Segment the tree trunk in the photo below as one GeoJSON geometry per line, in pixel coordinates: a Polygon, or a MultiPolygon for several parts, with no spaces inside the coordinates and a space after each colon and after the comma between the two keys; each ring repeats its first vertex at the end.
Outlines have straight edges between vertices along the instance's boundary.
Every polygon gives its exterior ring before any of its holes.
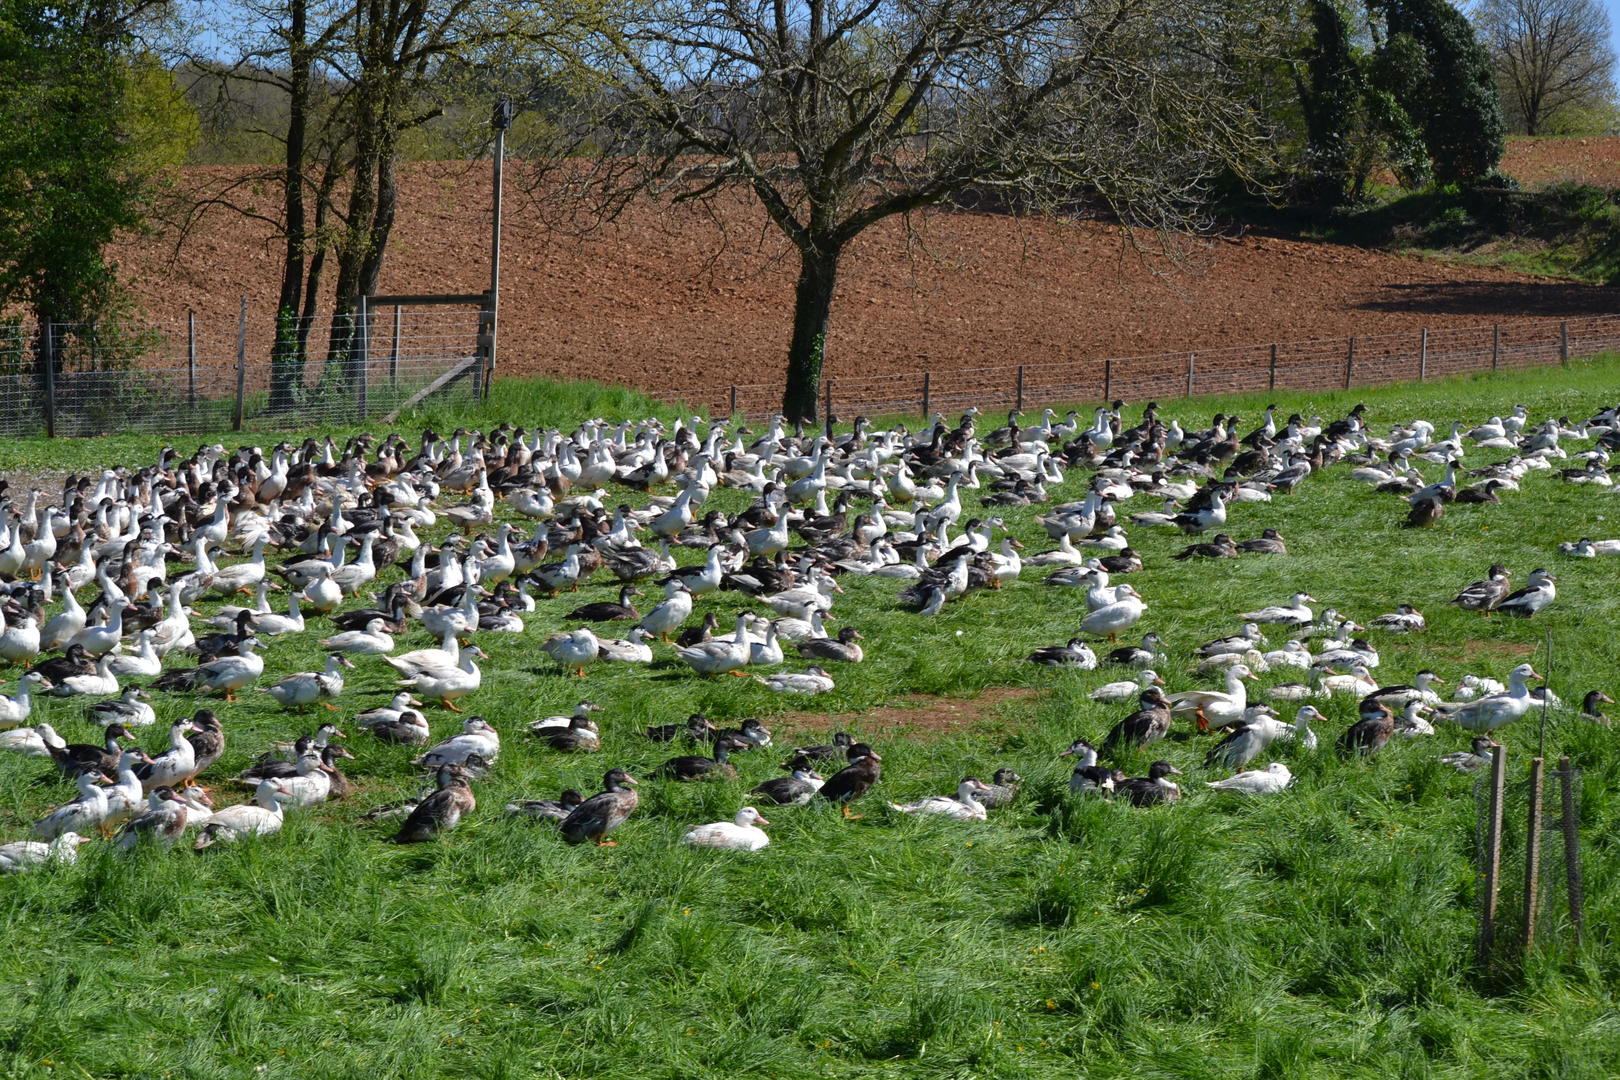
{"type": "Polygon", "coordinates": [[[307,0],[290,0],[287,37],[289,60],[289,116],[285,149],[283,188],[286,239],[275,341],[272,356],[269,412],[288,412],[295,408],[302,381],[304,355],[300,319],[306,264],[306,207],[304,191],[310,63],[306,42],[307,0]]]}
{"type": "Polygon", "coordinates": [[[801,253],[801,270],[796,287],[792,338],[790,346],[782,408],[783,413],[790,422],[816,423],[829,318],[841,248],[825,248],[801,253]]]}

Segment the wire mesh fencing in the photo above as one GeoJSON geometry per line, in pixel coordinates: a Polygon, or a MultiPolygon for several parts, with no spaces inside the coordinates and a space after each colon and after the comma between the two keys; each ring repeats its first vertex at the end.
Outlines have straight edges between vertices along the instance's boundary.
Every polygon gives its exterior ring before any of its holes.
{"type": "Polygon", "coordinates": [[[485,374],[479,344],[480,310],[472,305],[463,308],[381,308],[364,320],[357,315],[280,320],[241,313],[237,319],[183,321],[106,329],[92,325],[54,323],[46,327],[15,321],[0,326],[0,435],[25,438],[48,435],[91,436],[118,432],[204,433],[247,428],[286,428],[359,421],[384,416],[431,393],[472,398],[481,392],[485,374]]]}
{"type": "MultiPolygon", "coordinates": [[[[824,411],[847,420],[858,414],[877,416],[960,412],[972,405],[984,410],[1022,408],[1120,398],[1133,401],[1218,394],[1263,393],[1270,390],[1348,389],[1476,372],[1546,366],[1620,350],[1620,315],[1563,320],[1541,320],[1330,339],[1313,339],[1122,357],[873,375],[829,374],[822,381],[824,411]]],[[[779,382],[693,387],[673,387],[651,391],[654,397],[695,407],[712,414],[760,420],[780,411],[782,389],[779,382]]]]}

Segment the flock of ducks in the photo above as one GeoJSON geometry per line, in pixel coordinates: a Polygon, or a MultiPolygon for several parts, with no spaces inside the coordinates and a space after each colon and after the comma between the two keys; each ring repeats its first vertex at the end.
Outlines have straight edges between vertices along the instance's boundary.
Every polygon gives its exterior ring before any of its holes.
{"type": "MultiPolygon", "coordinates": [[[[1158,671],[1173,663],[1157,633],[1119,645],[1148,615],[1142,593],[1117,579],[1144,569],[1129,530],[1175,528],[1195,538],[1176,560],[1288,556],[1276,529],[1234,540],[1232,509],[1285,496],[1311,475],[1343,461],[1351,478],[1407,495],[1411,515],[1436,518],[1452,503],[1497,502],[1529,473],[1573,457],[1561,479],[1608,490],[1607,457],[1620,446],[1617,410],[1529,427],[1525,409],[1440,439],[1424,420],[1374,436],[1360,406],[1330,424],[1266,412],[1252,430],[1223,415],[1207,430],[1184,430],[1152,403],[1127,427],[1118,401],[1092,417],[1013,414],[988,432],[972,408],[953,427],[939,416],[923,435],[857,420],[848,434],[806,435],[775,419],[760,434],[722,424],[586,421],[572,431],[425,432],[414,448],[399,434],[231,451],[212,445],[185,459],[167,448],[154,466],[69,478],[58,500],[32,490],[18,505],[0,491],[0,659],[26,668],[0,709],[0,748],[44,758],[78,793],[35,823],[31,838],[0,846],[0,870],[71,860],[78,845],[99,832],[121,846],[196,833],[195,848],[278,831],[287,813],[355,791],[341,764],[354,757],[336,723],[266,752],[232,781],[252,791],[251,802],[217,807],[202,777],[225,753],[227,724],[209,707],[168,725],[168,746],[154,754],[131,745],[134,731],[157,723],[151,694],[265,694],[284,710],[342,710],[353,671],[387,672],[398,691],[389,705],[353,714],[351,726],[385,744],[424,748],[411,762],[430,778],[419,795],[366,816],[400,819],[400,843],[438,837],[478,808],[473,785],[497,765],[501,735],[485,716],[467,716],[453,735],[434,743],[427,702],[455,712],[484,685],[477,635],[527,634],[545,599],[611,578],[617,598],[576,605],[538,648],[559,669],[584,677],[597,664],[679,663],[699,677],[737,676],[786,696],[828,693],[839,666],[863,663],[868,645],[853,625],[827,630],[846,575],[894,579],[898,603],[927,618],[976,591],[1002,589],[1032,572],[1077,596],[1076,636],[1028,657],[1039,665],[1132,672],[1093,691],[1097,702],[1136,702],[1093,746],[1083,738],[1061,752],[1077,758],[1071,788],[1144,806],[1177,800],[1176,766],[1157,760],[1138,778],[1099,763],[1167,739],[1176,719],[1221,736],[1204,758],[1215,790],[1269,795],[1289,786],[1286,764],[1247,767],[1276,741],[1315,747],[1316,700],[1354,694],[1360,718],[1336,740],[1345,753],[1373,755],[1393,737],[1433,734],[1432,717],[1480,734],[1469,752],[1443,760],[1471,769],[1498,730],[1553,699],[1528,663],[1510,671],[1505,685],[1470,673],[1444,702],[1433,671],[1381,686],[1370,632],[1303,592],[1234,617],[1240,628],[1183,658],[1217,685],[1167,694],[1158,671]],[[47,723],[29,724],[37,695],[82,699],[100,742],[69,743],[47,723]],[[283,637],[318,641],[324,664],[265,683],[265,652],[283,637]],[[1053,546],[1027,557],[1000,515],[1031,506],[1053,546]],[[1261,672],[1300,670],[1267,696],[1295,706],[1291,722],[1249,698],[1246,684],[1261,672]],[[1512,453],[1463,486],[1468,442],[1512,453]],[[705,600],[724,591],[748,597],[727,634],[705,600]],[[733,515],[705,506],[722,487],[746,493],[750,504],[733,515]],[[1122,515],[1120,505],[1142,495],[1162,502],[1161,510],[1122,515]],[[1054,503],[1054,489],[1084,474],[1080,499],[1054,503]],[[647,495],[609,506],[607,484],[647,495]],[[420,631],[437,644],[402,652],[402,639],[420,631]],[[1444,477],[1426,483],[1415,462],[1439,464],[1444,477]],[[678,562],[681,547],[702,550],[701,562],[678,562]],[[1561,443],[1593,443],[1571,455],[1561,443]]],[[[829,746],[795,748],[778,776],[751,789],[762,805],[852,804],[881,781],[881,755],[843,732],[829,746]]],[[[553,822],[567,843],[601,843],[639,807],[638,779],[612,767],[595,794],[513,802],[509,814],[553,822]]],[[[758,719],[727,731],[700,717],[646,732],[649,741],[686,740],[709,751],[671,758],[648,775],[672,783],[738,776],[730,756],[772,745],[758,719]]],[[[1507,568],[1496,566],[1454,598],[1465,610],[1533,617],[1557,600],[1555,575],[1538,567],[1516,591],[1507,568]]],[[[1019,777],[1005,768],[988,783],[967,775],[950,794],[888,805],[899,812],[977,821],[1017,796],[1019,777]]],[[[527,722],[526,736],[559,753],[598,752],[601,734],[588,701],[572,714],[527,722]]],[[[769,843],[758,807],[742,806],[732,820],[692,826],[684,843],[754,851],[769,843]]],[[[1421,634],[1427,622],[1406,603],[1368,622],[1376,633],[1421,634]]],[[[1583,538],[1562,553],[1585,559],[1620,553],[1620,541],[1583,538]]],[[[1608,696],[1591,690],[1580,709],[1596,721],[1608,696]]]]}

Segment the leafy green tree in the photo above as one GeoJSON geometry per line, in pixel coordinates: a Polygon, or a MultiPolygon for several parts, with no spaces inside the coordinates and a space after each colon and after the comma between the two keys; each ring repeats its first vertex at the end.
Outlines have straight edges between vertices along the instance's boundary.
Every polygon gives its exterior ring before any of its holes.
{"type": "Polygon", "coordinates": [[[46,3],[35,0],[0,0],[0,301],[28,309],[42,327],[54,323],[90,324],[128,308],[104,249],[117,233],[142,226],[154,161],[164,155],[158,147],[174,133],[158,122],[164,113],[149,71],[137,64],[132,53],[134,24],[160,7],[159,3],[46,3]]]}

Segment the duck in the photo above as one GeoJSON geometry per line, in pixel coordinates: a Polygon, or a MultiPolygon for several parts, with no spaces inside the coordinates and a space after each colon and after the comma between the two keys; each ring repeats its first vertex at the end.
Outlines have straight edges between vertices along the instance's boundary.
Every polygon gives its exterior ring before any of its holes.
{"type": "Polygon", "coordinates": [[[1286,555],[1287,551],[1282,537],[1275,528],[1265,528],[1259,537],[1238,542],[1236,547],[1239,552],[1246,553],[1273,554],[1286,555]]]}
{"type": "Polygon", "coordinates": [[[1470,749],[1448,753],[1441,756],[1440,761],[1460,772],[1468,772],[1490,767],[1493,761],[1493,750],[1503,745],[1486,735],[1478,735],[1472,740],[1470,749]]]}
{"type": "Polygon", "coordinates": [[[653,656],[649,643],[654,635],[638,626],[631,629],[625,639],[598,638],[598,659],[607,662],[630,663],[651,663],[653,656]]]}
{"type": "Polygon", "coordinates": [[[78,847],[90,838],[70,830],[60,833],[49,842],[22,840],[0,845],[0,873],[15,873],[31,871],[48,864],[67,866],[76,863],[78,847]]]}
{"type": "Polygon", "coordinates": [[[1432,708],[1417,699],[1407,703],[1395,720],[1396,733],[1404,737],[1434,736],[1436,730],[1423,714],[1432,712],[1432,708]]]}
{"type": "Polygon", "coordinates": [[[462,732],[441,741],[411,763],[415,766],[432,769],[449,764],[463,765],[470,755],[477,754],[490,762],[496,761],[500,751],[500,738],[497,730],[481,716],[470,716],[463,723],[462,732]]]}
{"type": "Polygon", "coordinates": [[[684,755],[669,759],[653,770],[652,776],[682,782],[705,780],[730,780],[736,778],[736,770],[729,760],[731,752],[750,749],[753,744],[743,739],[723,736],[715,739],[712,758],[699,755],[684,755]]]}
{"type": "Polygon", "coordinates": [[[32,614],[24,614],[12,621],[6,619],[4,611],[0,608],[0,658],[9,663],[26,663],[39,654],[41,633],[38,623],[32,614]]]}
{"type": "Polygon", "coordinates": [[[863,796],[881,779],[881,757],[869,746],[863,743],[856,743],[847,750],[849,763],[830,778],[819,788],[817,794],[835,804],[841,805],[844,818],[857,818],[861,816],[850,813],[849,803],[863,796]]]}
{"type": "Polygon", "coordinates": [[[403,745],[425,745],[431,739],[431,730],[425,715],[416,708],[406,707],[398,711],[392,719],[379,719],[364,725],[375,737],[384,742],[403,745]]]}
{"type": "Polygon", "coordinates": [[[1412,684],[1398,684],[1376,688],[1364,700],[1380,700],[1393,708],[1400,708],[1413,701],[1429,705],[1439,704],[1441,700],[1440,695],[1431,687],[1445,684],[1443,679],[1429,669],[1425,669],[1415,674],[1412,684]]]}
{"type": "Polygon", "coordinates": [[[1128,700],[1139,693],[1144,688],[1151,685],[1164,686],[1163,680],[1153,669],[1142,669],[1134,680],[1123,680],[1105,684],[1094,689],[1089,696],[1092,700],[1107,703],[1111,703],[1128,700]]]}
{"type": "Polygon", "coordinates": [[[699,674],[712,675],[724,673],[743,674],[740,669],[747,666],[751,657],[750,640],[747,629],[752,616],[751,612],[744,612],[737,617],[735,630],[731,640],[714,639],[677,649],[677,657],[699,674]]]}
{"type": "Polygon", "coordinates": [[[832,743],[794,747],[789,762],[803,761],[834,760],[842,756],[846,761],[853,760],[851,750],[859,745],[851,734],[842,731],[832,734],[832,743]]]}
{"type": "Polygon", "coordinates": [[[567,818],[571,812],[584,802],[583,794],[573,789],[565,789],[556,800],[523,800],[505,805],[505,813],[509,816],[519,816],[533,819],[550,821],[555,824],[559,824],[567,818]]]}
{"type": "Polygon", "coordinates": [[[1381,703],[1374,700],[1361,708],[1359,720],[1344,732],[1339,741],[1340,752],[1347,755],[1358,754],[1369,757],[1375,754],[1387,743],[1394,733],[1395,723],[1393,713],[1381,703]]]}
{"type": "Polygon", "coordinates": [[[631,597],[642,595],[640,590],[626,584],[620,588],[618,602],[596,602],[582,605],[564,617],[568,621],[596,622],[630,620],[639,620],[643,615],[631,604],[631,597]]]}
{"type": "Polygon", "coordinates": [[[198,773],[196,749],[186,737],[188,733],[199,729],[191,719],[178,719],[170,725],[170,747],[137,768],[136,773],[142,782],[143,793],[148,794],[158,786],[182,786],[198,773]]]}
{"type": "Polygon", "coordinates": [[[1168,697],[1173,715],[1193,715],[1200,732],[1234,725],[1242,720],[1248,704],[1244,681],[1256,678],[1248,664],[1238,663],[1227,669],[1224,691],[1199,690],[1179,692],[1168,697]]]}
{"type": "Polygon", "coordinates": [[[1274,742],[1293,735],[1294,726],[1267,715],[1258,715],[1238,725],[1208,752],[1204,764],[1205,768],[1223,767],[1229,769],[1240,770],[1274,742]]]}
{"type": "Polygon", "coordinates": [[[1287,604],[1269,606],[1256,611],[1240,614],[1239,619],[1258,624],[1272,624],[1296,627],[1305,626],[1313,621],[1314,615],[1308,604],[1320,602],[1305,592],[1295,592],[1287,604]]]}
{"type": "Polygon", "coordinates": [[[149,703],[149,696],[145,691],[133,686],[124,690],[118,699],[99,702],[86,709],[86,719],[93,723],[104,726],[115,722],[127,727],[152,725],[156,721],[155,711],[149,703]]]}
{"type": "Polygon", "coordinates": [[[7,751],[31,757],[49,757],[53,748],[58,749],[66,745],[65,740],[61,738],[49,724],[42,722],[31,727],[20,727],[0,733],[0,751],[7,751]]]}
{"type": "Polygon", "coordinates": [[[10,696],[0,695],[0,732],[23,725],[30,717],[34,706],[32,696],[35,691],[48,691],[52,685],[43,673],[36,670],[24,673],[19,679],[18,688],[15,694],[10,696]]]}
{"type": "Polygon", "coordinates": [[[381,655],[384,661],[402,675],[408,676],[422,670],[457,665],[461,658],[461,650],[457,633],[452,627],[441,634],[441,645],[437,648],[426,648],[413,650],[397,655],[381,655]]]}
{"type": "Polygon", "coordinates": [[[551,749],[566,753],[590,753],[600,751],[600,736],[598,726],[586,715],[578,714],[564,727],[547,727],[533,733],[547,742],[551,749]]]}
{"type": "Polygon", "coordinates": [[[145,810],[126,823],[114,842],[119,850],[131,850],[145,838],[164,846],[172,845],[185,830],[190,805],[171,787],[165,785],[155,789],[148,798],[145,810]]]}
{"type": "Polygon", "coordinates": [[[1614,700],[1605,693],[1598,690],[1592,690],[1585,695],[1582,702],[1580,713],[1582,718],[1607,726],[1609,720],[1601,710],[1601,704],[1613,704],[1614,700]]]}
{"type": "Polygon", "coordinates": [[[1247,795],[1274,794],[1282,792],[1293,782],[1294,777],[1286,765],[1278,762],[1272,762],[1264,769],[1242,771],[1221,781],[1205,782],[1210,789],[1235,792],[1247,795]]]}
{"type": "Polygon", "coordinates": [[[1116,587],[1114,602],[1091,611],[1080,621],[1080,631],[1090,635],[1106,635],[1108,642],[1116,641],[1119,634],[1135,625],[1144,615],[1146,606],[1139,593],[1130,584],[1116,587]]]}
{"type": "Polygon", "coordinates": [[[102,772],[112,775],[116,772],[123,749],[120,742],[133,736],[121,723],[113,722],[105,726],[103,744],[69,744],[59,747],[51,747],[48,752],[59,770],[69,778],[86,771],[102,772]]]}
{"type": "Polygon", "coordinates": [[[529,734],[537,736],[546,736],[568,730],[583,722],[582,730],[596,732],[595,724],[590,722],[591,714],[602,711],[602,706],[590,701],[579,701],[571,714],[547,716],[531,722],[527,727],[529,734]]]}
{"type": "Polygon", "coordinates": [[[469,646],[463,653],[459,663],[453,667],[427,668],[406,679],[397,680],[397,685],[411,687],[417,696],[436,701],[451,711],[460,711],[454,700],[475,693],[481,685],[482,674],[474,660],[481,658],[487,659],[487,655],[476,646],[469,646]]]}
{"type": "Polygon", "coordinates": [[[670,634],[676,630],[691,616],[693,607],[693,594],[685,583],[676,579],[666,581],[664,599],[644,615],[637,625],[658,637],[666,643],[670,640],[670,634]]]}
{"type": "Polygon", "coordinates": [[[1015,770],[1006,767],[996,769],[984,790],[977,792],[974,798],[987,809],[998,809],[1011,804],[1017,797],[1023,779],[1015,770]]]}
{"type": "Polygon", "coordinates": [[[825,778],[809,767],[807,762],[791,761],[782,767],[790,769],[791,775],[770,779],[749,790],[749,794],[759,795],[774,805],[796,806],[808,804],[823,785],[825,778]]]}
{"type": "Polygon", "coordinates": [[[1259,645],[1265,644],[1267,640],[1256,622],[1247,622],[1241,633],[1211,640],[1193,649],[1194,655],[1202,657],[1209,657],[1236,653],[1240,654],[1259,645]]]}
{"type": "Polygon", "coordinates": [[[381,724],[397,721],[405,711],[421,707],[422,703],[407,692],[401,692],[394,695],[389,705],[367,710],[356,715],[353,720],[357,726],[368,728],[381,724]]]}
{"type": "Polygon", "coordinates": [[[773,692],[801,695],[812,695],[830,692],[836,685],[834,679],[822,668],[816,665],[809,665],[803,673],[781,672],[766,676],[754,676],[755,680],[773,692]]]}
{"type": "Polygon", "coordinates": [[[1155,686],[1143,687],[1138,696],[1138,709],[1117,722],[1105,737],[1104,750],[1112,754],[1120,746],[1143,746],[1162,740],[1169,732],[1172,713],[1171,703],[1162,690],[1155,686]]]}
{"type": "Polygon", "coordinates": [[[1026,658],[1028,662],[1046,666],[1074,668],[1080,670],[1094,670],[1098,664],[1098,657],[1083,638],[1072,638],[1064,645],[1047,646],[1037,649],[1026,658]]]}
{"type": "Polygon", "coordinates": [[[393,652],[396,643],[394,637],[384,629],[386,620],[380,617],[369,620],[363,630],[346,631],[321,639],[318,643],[329,652],[359,655],[385,655],[393,652]]]}
{"type": "Polygon", "coordinates": [[[1129,778],[1115,782],[1114,791],[1133,806],[1142,807],[1177,801],[1180,797],[1180,788],[1167,777],[1182,773],[1167,761],[1160,760],[1152,763],[1147,778],[1129,778]]]}
{"type": "Polygon", "coordinates": [[[292,792],[278,780],[266,779],[258,784],[253,803],[227,807],[216,811],[202,829],[194,845],[194,850],[201,851],[219,843],[230,843],[249,836],[268,836],[279,832],[285,819],[284,808],[293,798],[292,792]]]}
{"type": "Polygon", "coordinates": [[[130,654],[115,651],[108,663],[109,672],[116,677],[122,678],[131,676],[148,677],[155,677],[162,672],[162,660],[156,650],[154,643],[154,632],[149,628],[141,631],[137,636],[136,653],[130,654]]]}
{"type": "Polygon", "coordinates": [[[342,603],[343,589],[334,578],[335,568],[329,563],[322,561],[313,566],[314,578],[297,594],[302,604],[306,605],[312,610],[320,614],[327,614],[333,611],[342,603]]]}
{"type": "Polygon", "coordinates": [[[857,643],[863,636],[854,627],[846,626],[840,630],[836,638],[820,638],[803,641],[797,644],[796,649],[800,656],[809,659],[838,661],[858,664],[864,660],[864,649],[857,643]]]}
{"type": "Polygon", "coordinates": [[[114,782],[103,773],[86,771],[80,774],[76,781],[79,794],[74,800],[59,807],[35,823],[32,836],[37,840],[48,842],[67,832],[87,834],[100,827],[107,817],[109,808],[106,788],[114,782]]]}
{"type": "Polygon", "coordinates": [[[666,724],[649,726],[644,732],[647,738],[654,742],[670,742],[680,737],[691,743],[700,744],[711,742],[715,737],[716,727],[704,714],[692,713],[683,724],[666,724]]]}
{"type": "Polygon", "coordinates": [[[754,806],[745,806],[737,811],[732,820],[694,826],[685,832],[680,841],[683,845],[716,849],[753,852],[766,847],[771,841],[761,826],[771,824],[754,806]]]}
{"type": "Polygon", "coordinates": [[[264,612],[255,614],[252,619],[253,635],[263,637],[274,637],[303,632],[306,628],[306,621],[301,611],[299,594],[293,593],[288,596],[288,611],[285,615],[272,612],[264,612]]]}
{"type": "Polygon", "coordinates": [[[955,794],[950,796],[932,796],[906,804],[888,803],[889,809],[908,814],[921,814],[945,816],[959,821],[986,820],[987,814],[986,807],[975,797],[979,792],[988,791],[989,787],[976,777],[969,776],[962,779],[955,794]]]}
{"type": "Polygon", "coordinates": [[[615,846],[616,841],[606,839],[607,835],[620,826],[635,810],[639,804],[639,798],[635,789],[638,782],[622,769],[616,768],[604,774],[602,791],[585,800],[571,811],[558,827],[563,837],[570,845],[577,845],[591,839],[599,846],[615,846]]]}
{"type": "Polygon", "coordinates": [[[55,697],[116,695],[122,691],[117,677],[110,672],[111,654],[104,654],[96,661],[93,673],[69,675],[53,682],[48,693],[55,697]]]}
{"type": "Polygon", "coordinates": [[[1140,646],[1123,646],[1109,651],[1101,658],[1103,663],[1119,666],[1138,667],[1148,667],[1159,663],[1165,658],[1160,647],[1162,643],[1158,633],[1149,633],[1144,635],[1140,646]]]}
{"type": "Polygon", "coordinates": [[[1370,624],[1371,628],[1393,633],[1413,633],[1426,629],[1426,621],[1423,615],[1411,604],[1399,604],[1394,612],[1381,615],[1373,619],[1370,624]]]}
{"type": "Polygon", "coordinates": [[[1517,666],[1510,671],[1506,692],[1487,695],[1467,702],[1445,702],[1436,706],[1437,712],[1446,719],[1468,730],[1480,732],[1490,732],[1513,722],[1525,715],[1535,701],[1525,682],[1529,679],[1542,679],[1531,664],[1526,663],[1517,666]]]}
{"type": "Polygon", "coordinates": [[[1494,610],[1509,615],[1525,618],[1533,617],[1556,599],[1556,577],[1547,570],[1539,568],[1531,572],[1526,586],[1506,596],[1497,603],[1494,610]]]}
{"type": "Polygon", "coordinates": [[[476,801],[466,773],[458,765],[442,765],[437,772],[437,789],[425,799],[421,800],[409,814],[394,839],[401,844],[425,842],[456,828],[463,816],[476,810],[476,801]]]}
{"type": "Polygon", "coordinates": [[[1487,614],[1512,591],[1510,571],[1501,564],[1492,564],[1488,570],[1487,576],[1466,586],[1453,598],[1452,603],[1461,608],[1487,614]]]}
{"type": "Polygon", "coordinates": [[[573,669],[575,676],[584,677],[586,666],[600,659],[600,641],[589,628],[583,627],[576,630],[551,634],[540,646],[543,652],[561,666],[573,669]]]}
{"type": "Polygon", "coordinates": [[[268,694],[284,707],[289,708],[317,704],[329,709],[336,708],[322,699],[340,697],[346,683],[342,673],[344,668],[353,669],[354,665],[343,653],[331,653],[322,671],[300,672],[287,676],[271,686],[258,688],[268,694]]]}
{"type": "MultiPolygon", "coordinates": [[[[1329,695],[1338,694],[1349,694],[1365,698],[1375,694],[1379,688],[1377,682],[1363,663],[1353,666],[1349,674],[1323,673],[1318,675],[1317,682],[1319,689],[1329,695]]],[[[1324,670],[1319,668],[1315,671],[1320,672],[1324,670]]]]}
{"type": "Polygon", "coordinates": [[[235,701],[236,691],[249,685],[263,674],[265,660],[255,651],[263,645],[255,636],[242,641],[240,655],[221,657],[200,665],[193,669],[182,669],[167,673],[152,684],[155,688],[165,690],[198,690],[223,692],[227,701],[235,701]]]}

